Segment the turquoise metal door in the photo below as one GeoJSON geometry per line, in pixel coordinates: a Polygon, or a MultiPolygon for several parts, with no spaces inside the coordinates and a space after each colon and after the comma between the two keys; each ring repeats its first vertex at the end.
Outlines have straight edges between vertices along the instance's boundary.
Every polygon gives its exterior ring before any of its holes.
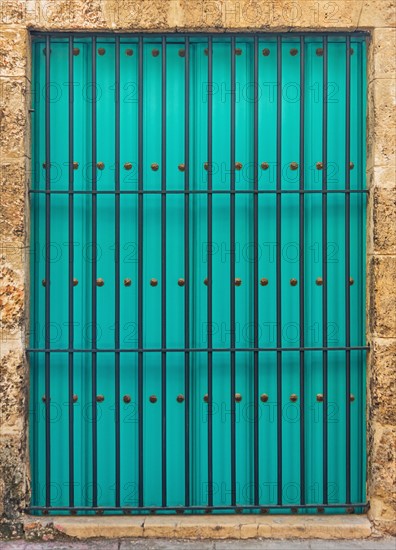
{"type": "Polygon", "coordinates": [[[131,35],[35,34],[33,41],[33,163],[31,191],[31,336],[28,350],[31,368],[31,434],[32,500],[29,510],[37,513],[264,512],[360,512],[365,506],[365,151],[365,36],[357,34],[303,35],[131,35]]]}

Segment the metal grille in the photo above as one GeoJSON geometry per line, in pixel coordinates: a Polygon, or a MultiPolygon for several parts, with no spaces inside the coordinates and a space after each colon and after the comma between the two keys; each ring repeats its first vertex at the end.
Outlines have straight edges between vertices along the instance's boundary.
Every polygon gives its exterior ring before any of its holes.
{"type": "Polygon", "coordinates": [[[359,512],[365,508],[364,465],[365,351],[364,331],[365,87],[365,39],[363,34],[136,35],[36,34],[33,43],[34,61],[32,208],[32,334],[28,350],[31,366],[31,443],[33,494],[30,512],[112,513],[197,512],[359,512]]]}

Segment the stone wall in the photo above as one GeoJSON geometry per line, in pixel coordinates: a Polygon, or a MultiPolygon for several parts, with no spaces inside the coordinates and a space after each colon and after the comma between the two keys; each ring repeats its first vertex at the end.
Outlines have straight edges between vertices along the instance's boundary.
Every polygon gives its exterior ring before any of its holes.
{"type": "Polygon", "coordinates": [[[0,327],[0,438],[0,514],[7,520],[17,517],[29,497],[29,478],[27,432],[28,406],[28,365],[24,355],[25,338],[28,328],[28,210],[27,189],[29,185],[30,135],[28,105],[30,89],[30,30],[118,30],[133,31],[258,30],[262,31],[325,30],[353,31],[363,29],[371,31],[368,61],[368,84],[367,183],[369,189],[367,267],[367,339],[371,346],[368,364],[368,495],[371,505],[369,516],[376,527],[396,534],[396,413],[395,409],[396,369],[396,219],[395,150],[396,131],[394,114],[395,90],[396,0],[216,0],[0,0],[0,130],[1,134],[0,165],[1,196],[0,215],[1,248],[0,327]]]}

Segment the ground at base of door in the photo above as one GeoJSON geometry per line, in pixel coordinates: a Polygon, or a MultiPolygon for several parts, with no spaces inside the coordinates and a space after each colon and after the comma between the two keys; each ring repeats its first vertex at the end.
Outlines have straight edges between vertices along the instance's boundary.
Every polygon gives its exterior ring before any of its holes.
{"type": "Polygon", "coordinates": [[[89,541],[57,542],[27,542],[22,540],[4,543],[0,543],[0,549],[5,550],[109,550],[290,550],[394,550],[396,546],[396,538],[391,537],[377,538],[344,540],[324,540],[320,539],[302,540],[275,540],[267,539],[243,540],[187,540],[153,539],[92,539],[89,541]]]}
{"type": "Polygon", "coordinates": [[[49,516],[45,517],[27,516],[23,517],[23,528],[25,539],[29,541],[39,540],[48,541],[69,537],[81,540],[96,538],[115,539],[134,538],[153,539],[157,538],[178,540],[232,539],[318,539],[331,540],[354,539],[366,539],[372,536],[373,529],[369,520],[365,515],[325,515],[321,516],[271,515],[266,516],[250,515],[174,516],[176,515],[142,516],[49,516]]]}

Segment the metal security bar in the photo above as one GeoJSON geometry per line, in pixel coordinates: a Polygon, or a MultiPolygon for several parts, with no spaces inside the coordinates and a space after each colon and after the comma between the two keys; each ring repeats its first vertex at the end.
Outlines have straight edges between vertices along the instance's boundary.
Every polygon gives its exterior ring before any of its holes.
{"type": "Polygon", "coordinates": [[[364,479],[365,342],[364,338],[365,104],[365,34],[149,34],[33,33],[33,75],[32,268],[31,338],[27,350],[31,365],[31,452],[33,492],[30,513],[172,513],[361,512],[366,509],[364,479]]]}

